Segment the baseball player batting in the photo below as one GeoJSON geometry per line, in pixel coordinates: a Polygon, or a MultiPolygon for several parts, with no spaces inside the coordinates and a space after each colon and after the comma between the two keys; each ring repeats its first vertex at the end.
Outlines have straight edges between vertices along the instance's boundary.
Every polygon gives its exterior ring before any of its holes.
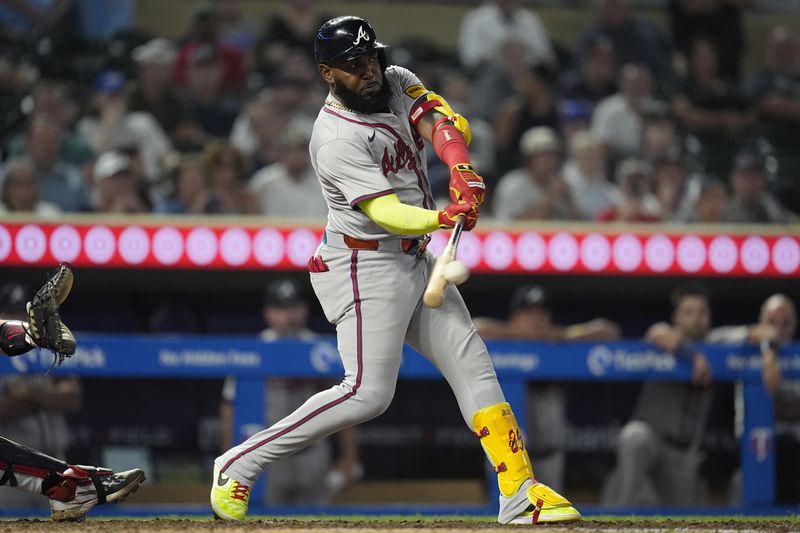
{"type": "Polygon", "coordinates": [[[218,519],[245,519],[250,491],[265,467],[340,429],[369,420],[385,412],[393,399],[404,342],[409,344],[439,368],[455,394],[464,420],[474,431],[498,475],[500,491],[499,523],[530,523],[580,520],[580,515],[569,501],[536,479],[516,421],[498,383],[488,352],[474,329],[469,313],[455,286],[448,285],[440,308],[425,307],[421,300],[436,259],[425,249],[430,231],[453,228],[460,215],[465,216],[464,230],[474,228],[485,193],[483,179],[472,170],[468,148],[470,126],[440,95],[428,90],[412,72],[397,66],[387,66],[386,46],[378,41],[371,25],[359,17],[347,16],[330,19],[317,32],[314,52],[320,73],[331,90],[317,118],[310,143],[310,156],[330,212],[323,240],[309,264],[312,285],[328,320],[336,326],[339,350],[346,372],[343,382],[313,396],[289,416],[215,459],[210,503],[218,519]],[[439,158],[451,169],[450,194],[452,203],[440,211],[434,207],[424,156],[424,141],[430,142],[439,158]]]}

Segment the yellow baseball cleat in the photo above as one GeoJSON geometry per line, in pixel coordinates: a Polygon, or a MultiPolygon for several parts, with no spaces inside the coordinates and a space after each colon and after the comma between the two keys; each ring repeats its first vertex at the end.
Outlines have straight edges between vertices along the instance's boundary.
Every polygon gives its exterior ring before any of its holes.
{"type": "Polygon", "coordinates": [[[212,487],[210,497],[211,506],[216,519],[227,520],[244,520],[247,514],[249,499],[251,491],[251,487],[245,485],[220,472],[218,467],[214,464],[212,487]]]}
{"type": "Polygon", "coordinates": [[[580,514],[567,499],[546,485],[536,482],[527,489],[527,496],[531,503],[530,507],[523,513],[511,520],[508,524],[526,525],[542,523],[576,521],[582,520],[580,514]]]}

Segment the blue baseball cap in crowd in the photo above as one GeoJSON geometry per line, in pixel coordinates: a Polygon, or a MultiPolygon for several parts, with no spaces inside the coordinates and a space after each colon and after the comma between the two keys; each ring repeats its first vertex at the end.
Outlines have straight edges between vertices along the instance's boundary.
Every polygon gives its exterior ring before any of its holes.
{"type": "Polygon", "coordinates": [[[561,120],[564,122],[579,120],[583,120],[587,121],[591,120],[592,109],[589,103],[583,100],[575,99],[572,99],[563,101],[561,108],[561,120]]]}
{"type": "Polygon", "coordinates": [[[95,80],[93,87],[95,92],[104,93],[116,93],[120,92],[125,88],[127,81],[126,77],[122,72],[114,70],[105,70],[99,74],[95,80]]]}

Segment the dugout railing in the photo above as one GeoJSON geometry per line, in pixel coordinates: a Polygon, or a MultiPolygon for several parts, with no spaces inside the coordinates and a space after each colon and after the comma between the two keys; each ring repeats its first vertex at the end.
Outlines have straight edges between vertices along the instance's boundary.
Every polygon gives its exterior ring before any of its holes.
{"type": "MultiPolygon", "coordinates": [[[[240,440],[263,427],[265,418],[265,376],[341,378],[342,368],[334,338],[324,337],[315,342],[287,341],[265,343],[253,337],[233,336],[159,336],[82,334],[76,354],[51,373],[96,377],[123,378],[216,378],[231,376],[237,377],[237,391],[234,413],[235,434],[240,440]]],[[[526,389],[528,381],[545,380],[568,381],[598,381],[689,380],[691,367],[646,343],[633,340],[613,343],[569,343],[556,345],[540,342],[488,342],[488,347],[504,391],[519,420],[526,420],[526,389]]],[[[741,468],[743,480],[740,507],[716,511],[764,514],[781,511],[775,504],[775,438],[773,404],[761,383],[761,357],[756,346],[729,346],[707,345],[699,348],[707,355],[716,382],[740,382],[744,404],[743,431],[740,441],[741,468]]],[[[264,483],[260,482],[254,490],[251,506],[253,514],[269,514],[322,512],[397,513],[492,513],[496,507],[496,486],[490,482],[490,497],[484,507],[405,505],[401,508],[381,506],[287,509],[262,507],[264,483]]],[[[36,351],[14,358],[0,358],[0,371],[4,374],[46,372],[52,363],[52,356],[46,351],[36,351]]],[[[406,346],[399,379],[443,379],[432,364],[406,346]]],[[[98,514],[126,514],[147,515],[169,513],[197,514],[207,511],[196,506],[138,506],[134,503],[121,507],[103,507],[98,514]]],[[[800,379],[800,344],[792,344],[782,350],[780,362],[784,379],[800,379]]],[[[582,508],[588,514],[611,511],[603,508],[582,508]]],[[[648,512],[665,512],[663,508],[648,512]]]]}

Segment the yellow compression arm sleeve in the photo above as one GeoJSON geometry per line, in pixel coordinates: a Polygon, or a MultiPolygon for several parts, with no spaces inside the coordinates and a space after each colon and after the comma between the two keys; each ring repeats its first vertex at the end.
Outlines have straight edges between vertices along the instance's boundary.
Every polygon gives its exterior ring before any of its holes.
{"type": "Polygon", "coordinates": [[[430,232],[439,229],[438,212],[401,203],[397,195],[395,193],[363,201],[358,204],[359,208],[372,220],[384,229],[392,233],[404,235],[412,235],[430,232]]]}

